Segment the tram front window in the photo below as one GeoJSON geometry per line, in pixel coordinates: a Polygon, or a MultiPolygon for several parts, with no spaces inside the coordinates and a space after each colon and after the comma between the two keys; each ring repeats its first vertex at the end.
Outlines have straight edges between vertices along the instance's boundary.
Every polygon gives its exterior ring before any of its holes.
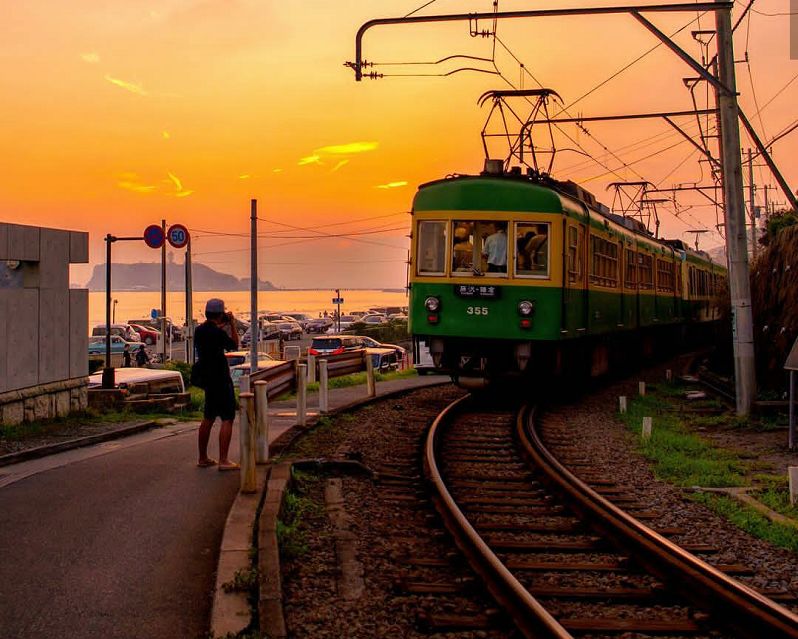
{"type": "Polygon", "coordinates": [[[494,276],[505,276],[507,272],[507,225],[503,222],[454,220],[452,224],[452,262],[451,269],[452,275],[458,277],[475,275],[480,276],[490,272],[494,276]]]}

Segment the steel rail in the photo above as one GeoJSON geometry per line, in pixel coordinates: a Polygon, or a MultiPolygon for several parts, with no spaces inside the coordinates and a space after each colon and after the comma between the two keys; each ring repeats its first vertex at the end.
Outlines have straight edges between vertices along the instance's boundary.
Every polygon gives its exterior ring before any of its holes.
{"type": "Polygon", "coordinates": [[[746,637],[776,639],[798,639],[798,616],[759,593],[719,571],[642,524],[597,493],[562,465],[546,448],[533,426],[534,410],[526,407],[517,415],[516,434],[525,455],[545,477],[545,481],[564,494],[574,510],[590,521],[595,528],[629,552],[639,564],[657,576],[687,599],[710,611],[716,620],[746,637]]]}
{"type": "Polygon", "coordinates": [[[425,475],[432,489],[435,506],[456,543],[466,556],[471,566],[483,579],[489,592],[509,614],[522,634],[529,639],[571,639],[572,635],[538,602],[510,572],[482,539],[457,505],[445,484],[436,460],[442,434],[449,420],[471,399],[467,394],[446,407],[435,419],[428,432],[425,444],[424,459],[425,475]]]}

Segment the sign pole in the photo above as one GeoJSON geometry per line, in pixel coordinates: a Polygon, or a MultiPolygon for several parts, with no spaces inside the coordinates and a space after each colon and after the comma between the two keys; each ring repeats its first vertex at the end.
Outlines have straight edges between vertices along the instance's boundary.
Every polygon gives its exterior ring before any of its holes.
{"type": "MultiPolygon", "coordinates": [[[[167,360],[167,339],[166,306],[166,243],[164,242],[161,247],[161,326],[162,348],[162,363],[165,364],[167,360]]],[[[166,236],[166,220],[162,218],[161,227],[164,237],[166,236]]]]}
{"type": "Polygon", "coordinates": [[[112,389],[115,385],[115,372],[111,365],[111,261],[111,251],[112,243],[115,239],[111,234],[107,234],[105,238],[106,244],[106,329],[105,352],[105,365],[102,376],[102,388],[107,389],[112,389]]]}
{"type": "Polygon", "coordinates": [[[193,336],[194,332],[193,313],[193,295],[192,272],[191,249],[191,242],[189,237],[186,247],[185,262],[185,285],[186,307],[186,334],[185,338],[186,342],[186,361],[190,364],[194,364],[194,359],[193,336]]]}
{"type": "Polygon", "coordinates": [[[337,331],[340,335],[341,310],[340,295],[340,289],[336,289],[337,313],[337,331]]]}
{"type": "Polygon", "coordinates": [[[252,374],[258,370],[258,321],[257,304],[258,282],[257,227],[257,199],[251,199],[251,258],[250,291],[250,370],[252,374]]]}

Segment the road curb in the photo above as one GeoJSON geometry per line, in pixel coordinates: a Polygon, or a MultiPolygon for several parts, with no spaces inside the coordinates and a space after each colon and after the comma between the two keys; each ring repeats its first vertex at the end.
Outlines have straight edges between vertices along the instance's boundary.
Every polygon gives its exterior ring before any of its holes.
{"type": "Polygon", "coordinates": [[[156,420],[149,420],[128,426],[97,434],[36,447],[0,456],[0,467],[40,458],[62,452],[88,446],[107,441],[120,438],[139,433],[159,425],[156,420]]]}
{"type": "Polygon", "coordinates": [[[274,469],[286,466],[290,475],[291,462],[272,463],[273,458],[287,449],[302,435],[312,431],[318,424],[320,417],[333,417],[369,404],[419,390],[451,384],[451,380],[446,379],[410,387],[398,388],[374,397],[365,397],[340,406],[313,418],[303,427],[294,424],[269,446],[270,464],[258,467],[258,494],[238,493],[229,512],[222,539],[211,613],[210,630],[212,638],[239,634],[250,625],[252,612],[244,592],[224,592],[223,585],[233,579],[236,572],[249,569],[251,565],[249,550],[256,543],[259,549],[259,614],[261,634],[266,626],[274,637],[285,637],[285,627],[282,614],[279,551],[271,522],[276,520],[288,480],[283,469],[273,477],[274,469]],[[261,520],[256,530],[255,523],[262,503],[261,520]],[[249,544],[245,547],[240,543],[245,538],[249,544]],[[268,510],[266,521],[262,513],[268,510]],[[253,538],[257,529],[259,538],[253,538]]]}

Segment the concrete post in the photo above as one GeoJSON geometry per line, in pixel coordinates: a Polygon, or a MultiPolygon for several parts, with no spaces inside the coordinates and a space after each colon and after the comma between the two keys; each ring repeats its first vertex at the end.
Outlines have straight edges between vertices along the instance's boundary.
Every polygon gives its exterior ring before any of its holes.
{"type": "Polygon", "coordinates": [[[372,357],[368,354],[365,354],[366,364],[367,381],[368,397],[376,397],[376,386],[374,370],[372,357]]]}
{"type": "Polygon", "coordinates": [[[643,441],[647,441],[651,439],[653,425],[652,422],[652,417],[643,417],[642,428],[641,434],[643,441]]]}
{"type": "Polygon", "coordinates": [[[789,417],[788,422],[788,446],[790,451],[795,450],[796,421],[795,410],[795,371],[791,370],[789,374],[789,404],[788,413],[789,417]]]}
{"type": "Polygon", "coordinates": [[[268,462],[269,457],[268,438],[269,430],[267,382],[263,381],[257,381],[253,384],[254,390],[256,413],[256,463],[262,464],[268,462]]]}
{"type": "Polygon", "coordinates": [[[328,369],[328,363],[326,359],[319,360],[319,409],[320,413],[324,413],[328,412],[329,408],[328,369]]]}
{"type": "Polygon", "coordinates": [[[789,484],[790,502],[793,507],[798,500],[798,466],[789,466],[788,469],[789,484]]]}
{"type": "Polygon", "coordinates": [[[250,387],[250,375],[242,375],[239,381],[239,390],[240,394],[243,393],[250,392],[251,388],[250,387]]]}
{"type": "Polygon", "coordinates": [[[672,374],[672,370],[670,369],[666,369],[665,374],[665,378],[667,382],[671,382],[673,377],[672,374]]]}
{"type": "Polygon", "coordinates": [[[624,415],[627,411],[627,397],[625,396],[619,396],[619,412],[624,415]]]}
{"type": "Polygon", "coordinates": [[[245,493],[252,493],[256,491],[256,475],[255,444],[254,440],[255,430],[254,418],[252,420],[252,404],[254,400],[253,393],[240,393],[239,430],[241,477],[241,483],[240,492],[245,493]]]}
{"type": "Polygon", "coordinates": [[[646,393],[646,385],[645,381],[639,381],[639,395],[643,397],[646,393]]]}
{"type": "Polygon", "coordinates": [[[723,88],[716,88],[716,96],[720,118],[720,145],[723,175],[724,211],[725,233],[729,272],[729,284],[732,312],[736,397],[736,413],[741,416],[749,414],[756,390],[752,316],[741,158],[739,122],[740,114],[736,94],[735,66],[731,22],[731,9],[724,8],[715,11],[718,57],[718,79],[723,88]]]}
{"type": "Polygon", "coordinates": [[[307,390],[306,386],[307,382],[307,364],[297,364],[296,380],[297,386],[297,424],[305,427],[307,419],[307,390]]]}
{"type": "Polygon", "coordinates": [[[314,355],[308,354],[307,357],[308,375],[307,379],[308,383],[314,383],[316,380],[316,359],[314,355]]]}

